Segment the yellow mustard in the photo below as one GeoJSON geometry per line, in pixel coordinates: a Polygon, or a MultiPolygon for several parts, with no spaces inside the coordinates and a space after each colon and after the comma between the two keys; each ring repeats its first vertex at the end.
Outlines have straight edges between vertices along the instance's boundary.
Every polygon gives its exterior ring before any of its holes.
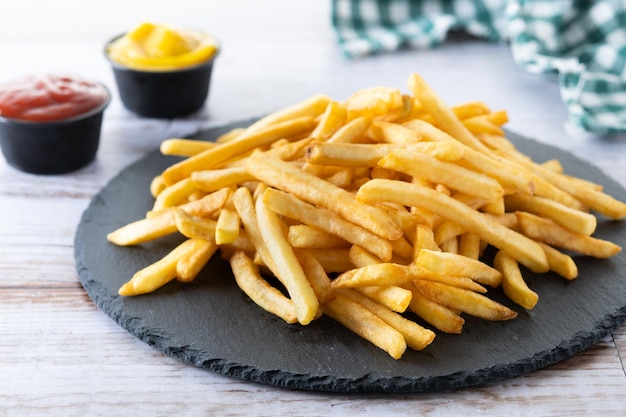
{"type": "Polygon", "coordinates": [[[199,31],[179,28],[164,24],[155,24],[147,22],[142,23],[113,42],[107,47],[107,52],[110,59],[128,68],[151,71],[169,71],[196,65],[209,60],[217,51],[217,43],[212,37],[199,31]]]}

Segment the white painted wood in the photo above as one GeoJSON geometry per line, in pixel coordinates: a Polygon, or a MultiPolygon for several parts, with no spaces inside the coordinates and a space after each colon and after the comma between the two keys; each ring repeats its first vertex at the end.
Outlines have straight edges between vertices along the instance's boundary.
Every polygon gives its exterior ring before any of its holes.
{"type": "Polygon", "coordinates": [[[322,91],[340,99],[361,87],[383,84],[405,88],[406,78],[413,70],[421,73],[450,104],[476,99],[510,112],[510,130],[568,150],[602,168],[609,175],[626,187],[626,137],[572,138],[563,127],[565,114],[554,79],[525,73],[514,64],[507,46],[457,40],[431,51],[408,51],[349,62],[338,51],[330,25],[329,2],[303,1],[168,2],[111,0],[99,3],[74,0],[2,2],[0,6],[0,82],[38,71],[69,70],[104,81],[114,91],[114,99],[106,113],[98,160],[79,172],[61,176],[42,177],[17,172],[0,157],[0,416],[199,415],[242,416],[297,415],[307,416],[460,415],[556,416],[569,415],[622,416],[626,407],[626,326],[619,329],[596,346],[568,360],[524,376],[481,387],[423,395],[350,396],[290,391],[232,379],[188,366],[158,352],[128,334],[97,309],[80,287],[73,260],[73,240],[76,226],[91,197],[121,169],[154,148],[165,138],[190,134],[204,128],[270,112],[322,91]],[[171,122],[138,118],[121,107],[102,48],[106,39],[145,19],[195,26],[212,32],[221,38],[224,48],[216,66],[207,108],[188,118],[171,122]]]}

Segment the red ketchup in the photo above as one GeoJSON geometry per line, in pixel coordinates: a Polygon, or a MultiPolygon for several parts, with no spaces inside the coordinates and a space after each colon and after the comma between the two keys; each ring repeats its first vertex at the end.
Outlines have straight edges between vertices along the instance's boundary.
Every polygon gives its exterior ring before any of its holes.
{"type": "Polygon", "coordinates": [[[11,119],[41,122],[62,120],[83,114],[98,107],[106,101],[108,93],[100,84],[72,75],[57,75],[52,74],[31,76],[4,84],[0,84],[0,116],[11,119]]]}

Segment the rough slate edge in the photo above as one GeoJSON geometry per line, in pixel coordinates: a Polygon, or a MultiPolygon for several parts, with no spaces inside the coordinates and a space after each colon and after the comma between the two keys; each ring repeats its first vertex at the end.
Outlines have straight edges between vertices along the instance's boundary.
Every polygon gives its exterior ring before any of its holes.
{"type": "MultiPolygon", "coordinates": [[[[356,379],[335,377],[331,375],[312,377],[306,374],[286,374],[280,370],[264,371],[229,360],[221,359],[207,358],[206,354],[189,346],[171,347],[167,340],[157,329],[143,329],[138,333],[133,317],[128,317],[123,310],[112,311],[100,296],[100,284],[91,277],[91,272],[87,266],[83,264],[83,247],[78,243],[79,232],[75,246],[77,266],[81,282],[96,304],[121,326],[146,343],[182,361],[223,374],[260,383],[296,389],[350,393],[411,393],[446,390],[484,384],[520,375],[549,365],[574,355],[596,343],[626,321],[626,306],[608,314],[590,330],[578,332],[569,340],[564,341],[553,348],[538,352],[531,357],[511,363],[498,364],[471,372],[457,372],[441,376],[417,377],[408,379],[404,377],[381,377],[371,373],[356,379]]],[[[550,147],[528,140],[518,140],[513,134],[509,135],[523,152],[538,147],[549,151],[550,147]]],[[[235,126],[231,125],[196,135],[204,139],[215,137],[235,126]]],[[[612,192],[618,191],[623,195],[623,189],[608,178],[612,192]]],[[[88,211],[100,203],[97,195],[81,220],[81,227],[88,211]]],[[[247,125],[248,121],[237,125],[247,125]]]]}

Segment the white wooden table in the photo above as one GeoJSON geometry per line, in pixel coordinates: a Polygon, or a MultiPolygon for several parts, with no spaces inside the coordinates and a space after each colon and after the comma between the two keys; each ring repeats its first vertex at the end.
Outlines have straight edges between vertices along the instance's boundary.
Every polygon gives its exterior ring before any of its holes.
{"type": "Polygon", "coordinates": [[[214,32],[223,42],[223,51],[216,62],[208,106],[193,117],[172,121],[141,119],[124,110],[116,94],[106,114],[97,161],[82,170],[63,176],[34,176],[14,170],[0,157],[0,416],[199,415],[242,416],[288,415],[420,415],[424,416],[467,415],[551,416],[572,415],[622,416],[626,409],[626,326],[619,329],[592,348],[572,358],[527,375],[484,386],[428,395],[376,396],[338,395],[292,391],[238,380],[189,366],[158,352],[129,334],[98,310],[81,287],[74,264],[73,239],[80,216],[95,193],[128,164],[142,157],[166,138],[191,134],[201,129],[267,113],[322,91],[339,99],[364,86],[387,85],[405,89],[408,75],[417,70],[451,104],[480,99],[495,109],[506,109],[511,119],[508,128],[521,134],[566,149],[598,166],[626,187],[626,136],[574,138],[563,127],[565,114],[554,79],[525,73],[514,64],[507,46],[474,41],[453,41],[430,51],[410,51],[354,61],[345,60],[338,49],[330,25],[330,3],[312,0],[300,1],[162,2],[109,0],[104,2],[22,0],[18,2],[3,1],[0,10],[0,82],[33,73],[68,70],[103,81],[115,91],[112,75],[101,51],[105,40],[144,20],[190,25],[214,32]]]}

